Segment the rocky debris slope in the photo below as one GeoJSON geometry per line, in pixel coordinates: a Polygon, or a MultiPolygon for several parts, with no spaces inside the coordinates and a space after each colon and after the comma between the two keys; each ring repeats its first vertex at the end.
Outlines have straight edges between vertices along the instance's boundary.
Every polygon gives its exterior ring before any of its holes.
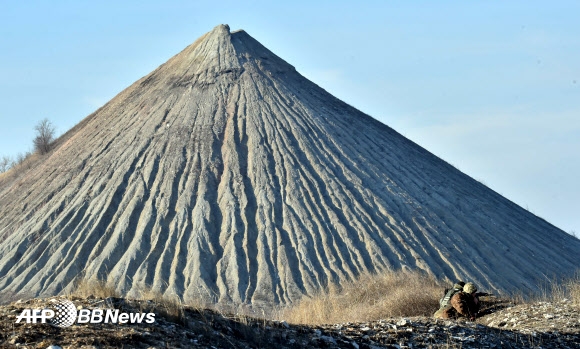
{"type": "Polygon", "coordinates": [[[280,348],[349,348],[362,349],[397,348],[580,348],[580,324],[579,307],[566,302],[558,303],[537,303],[528,305],[508,306],[494,313],[485,315],[476,322],[437,320],[423,317],[393,318],[363,323],[348,323],[318,326],[291,325],[283,321],[271,321],[239,316],[230,316],[211,311],[185,308],[179,317],[165,311],[163,305],[148,301],[133,301],[115,298],[101,299],[87,299],[71,298],[79,308],[92,309],[120,309],[127,312],[140,311],[154,311],[157,315],[155,324],[114,325],[110,324],[85,324],[62,328],[36,324],[15,324],[15,318],[25,308],[43,307],[48,300],[36,299],[0,307],[0,348],[40,348],[45,349],[51,345],[57,345],[63,348],[149,348],[280,348]]]}
{"type": "Polygon", "coordinates": [[[230,32],[229,27],[221,24],[121,93],[58,140],[58,145],[41,163],[10,182],[0,179],[0,292],[28,291],[30,296],[50,296],[73,287],[75,276],[109,280],[120,293],[131,295],[144,285],[192,302],[202,297],[226,303],[289,304],[330,284],[351,280],[362,273],[389,270],[419,270],[443,280],[467,279],[490,291],[535,289],[539,275],[560,276],[580,268],[580,241],[482,185],[385,125],[341,101],[299,74],[294,68],[243,31],[230,32]]]}
{"type": "Polygon", "coordinates": [[[518,305],[504,309],[484,317],[479,322],[491,327],[507,330],[515,329],[521,333],[528,334],[535,336],[539,333],[551,333],[556,335],[567,333],[576,333],[580,332],[580,306],[573,304],[569,299],[566,299],[554,302],[539,302],[528,304],[518,305]]]}

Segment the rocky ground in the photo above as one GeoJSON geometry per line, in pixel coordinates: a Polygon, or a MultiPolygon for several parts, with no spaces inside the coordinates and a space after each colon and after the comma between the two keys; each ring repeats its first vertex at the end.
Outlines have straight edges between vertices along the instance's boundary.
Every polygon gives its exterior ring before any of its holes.
{"type": "Polygon", "coordinates": [[[553,303],[540,302],[523,305],[516,305],[505,302],[494,302],[476,322],[462,321],[443,321],[424,317],[394,318],[364,323],[351,323],[317,326],[291,325],[283,321],[269,321],[240,316],[230,316],[207,310],[186,309],[179,315],[152,301],[132,301],[118,298],[98,299],[70,298],[78,308],[101,309],[112,308],[127,312],[156,312],[156,322],[152,324],[115,325],[111,324],[83,324],[60,329],[47,324],[15,324],[15,318],[26,308],[42,308],[48,300],[38,299],[20,301],[0,307],[0,348],[82,348],[298,348],[512,348],[580,348],[580,307],[567,300],[553,303]]]}

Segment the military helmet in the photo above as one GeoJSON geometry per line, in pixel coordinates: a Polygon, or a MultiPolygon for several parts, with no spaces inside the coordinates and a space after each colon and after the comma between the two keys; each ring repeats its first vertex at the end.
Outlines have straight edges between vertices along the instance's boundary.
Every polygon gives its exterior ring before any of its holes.
{"type": "Polygon", "coordinates": [[[477,291],[477,288],[474,283],[470,282],[467,282],[463,288],[463,291],[467,293],[471,294],[477,291]]]}

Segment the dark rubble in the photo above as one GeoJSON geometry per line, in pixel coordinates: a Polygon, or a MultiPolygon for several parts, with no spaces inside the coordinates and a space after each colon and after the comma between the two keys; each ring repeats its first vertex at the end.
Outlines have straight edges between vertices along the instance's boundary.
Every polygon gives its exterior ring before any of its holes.
{"type": "Polygon", "coordinates": [[[440,320],[425,317],[391,318],[370,322],[337,324],[318,326],[292,325],[282,321],[271,321],[248,317],[223,314],[214,311],[185,308],[182,316],[168,314],[161,305],[151,301],[134,301],[116,298],[98,299],[82,299],[72,297],[72,301],[80,308],[112,308],[127,311],[155,312],[157,316],[154,324],[117,325],[113,324],[83,324],[60,329],[46,324],[15,324],[16,316],[26,308],[42,307],[46,300],[40,299],[21,301],[0,307],[0,348],[47,348],[52,345],[66,348],[250,348],[354,348],[363,349],[386,348],[580,348],[580,322],[579,307],[566,300],[555,303],[540,302],[526,305],[507,305],[491,314],[486,314],[475,322],[440,320]]]}

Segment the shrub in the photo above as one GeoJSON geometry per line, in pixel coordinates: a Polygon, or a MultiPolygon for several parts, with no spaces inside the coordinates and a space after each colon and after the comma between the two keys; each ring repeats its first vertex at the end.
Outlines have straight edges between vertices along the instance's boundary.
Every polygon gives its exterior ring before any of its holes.
{"type": "Polygon", "coordinates": [[[47,119],[43,119],[35,126],[36,136],[33,141],[35,151],[42,155],[43,155],[49,152],[51,148],[51,145],[54,139],[55,129],[51,122],[47,119]]]}
{"type": "Polygon", "coordinates": [[[11,168],[13,164],[13,160],[9,157],[7,156],[3,156],[1,160],[0,158],[0,173],[6,172],[7,171],[11,168]]]}

